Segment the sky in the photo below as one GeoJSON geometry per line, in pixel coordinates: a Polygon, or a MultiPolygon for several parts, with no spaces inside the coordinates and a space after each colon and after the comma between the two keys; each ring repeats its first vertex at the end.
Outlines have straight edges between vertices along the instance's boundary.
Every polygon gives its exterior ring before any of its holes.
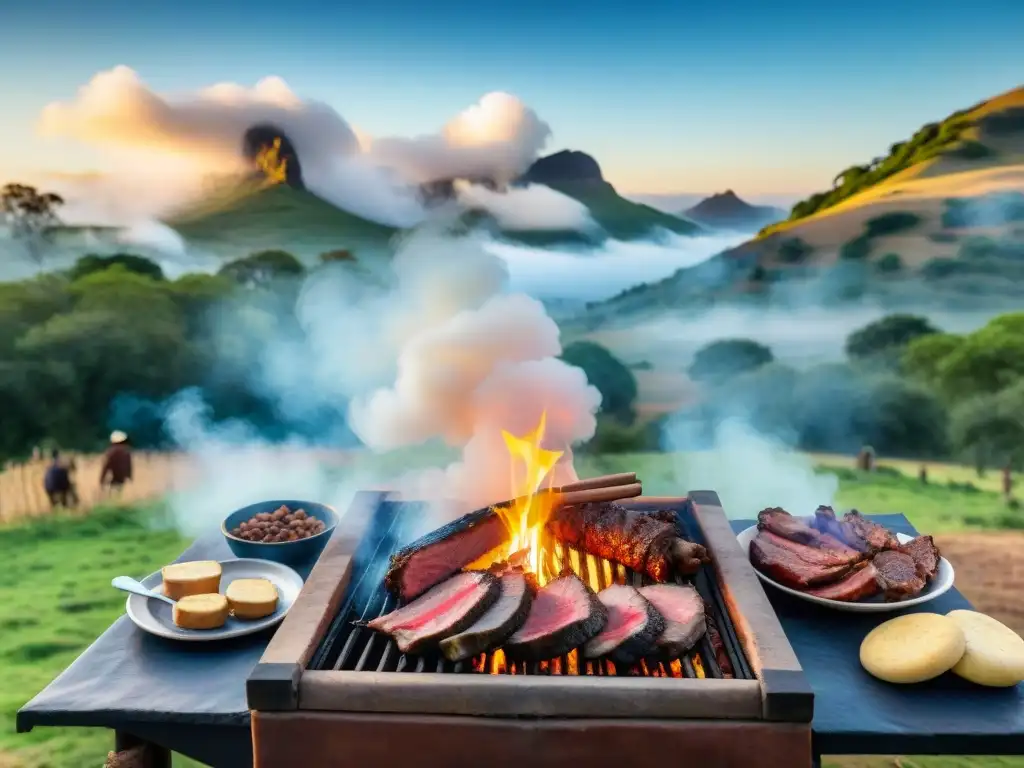
{"type": "Polygon", "coordinates": [[[37,134],[38,117],[47,103],[70,100],[95,73],[125,64],[160,94],[188,93],[226,80],[248,86],[269,75],[281,77],[297,95],[327,102],[361,130],[375,136],[416,136],[430,133],[487,92],[512,92],[549,124],[554,134],[546,150],[581,149],[597,157],[607,178],[623,193],[707,193],[730,188],[750,197],[797,195],[827,187],[837,171],[884,153],[923,124],[1024,83],[1024,2],[995,0],[974,4],[936,0],[927,4],[871,0],[849,3],[756,0],[697,3],[672,0],[604,4],[527,0],[510,3],[384,0],[367,3],[249,0],[231,7],[202,0],[144,3],[137,0],[38,0],[17,4],[0,0],[0,181],[35,170],[78,172],[103,169],[103,156],[68,139],[46,139],[37,134]]]}

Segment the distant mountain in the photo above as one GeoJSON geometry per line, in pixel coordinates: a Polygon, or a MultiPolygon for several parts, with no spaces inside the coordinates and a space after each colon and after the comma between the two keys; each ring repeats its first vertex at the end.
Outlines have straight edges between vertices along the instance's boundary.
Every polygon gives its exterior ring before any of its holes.
{"type": "Polygon", "coordinates": [[[750,205],[739,197],[731,189],[706,198],[694,206],[684,211],[683,215],[709,228],[742,232],[755,232],[768,225],[786,219],[787,211],[771,206],[758,206],[750,205]]]}

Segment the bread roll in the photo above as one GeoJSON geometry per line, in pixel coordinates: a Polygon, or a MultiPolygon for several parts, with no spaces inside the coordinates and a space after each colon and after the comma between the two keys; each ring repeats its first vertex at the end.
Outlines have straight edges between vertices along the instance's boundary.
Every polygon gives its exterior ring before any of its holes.
{"type": "Polygon", "coordinates": [[[1024,640],[1012,630],[990,616],[970,610],[955,610],[946,615],[962,629],[966,642],[966,650],[959,662],[953,668],[953,672],[970,681],[980,685],[995,687],[1009,687],[1024,681],[1024,640]]]}
{"type": "Polygon", "coordinates": [[[189,595],[182,598],[176,602],[173,608],[173,622],[179,627],[187,629],[203,630],[219,628],[225,624],[229,613],[229,605],[225,596],[218,593],[210,594],[189,595]]]}
{"type": "Polygon", "coordinates": [[[161,569],[164,594],[175,600],[191,595],[218,593],[222,571],[221,565],[215,561],[194,561],[168,565],[161,569]]]}
{"type": "Polygon", "coordinates": [[[277,590],[271,581],[261,578],[236,579],[229,584],[225,593],[232,611],[237,619],[257,619],[273,614],[276,609],[278,598],[277,590]]]}
{"type": "Polygon", "coordinates": [[[964,634],[956,622],[948,617],[932,613],[915,613],[900,616],[875,627],[863,640],[860,649],[860,663],[870,674],[884,681],[901,684],[915,683],[932,679],[950,670],[963,656],[966,644],[964,634]]]}

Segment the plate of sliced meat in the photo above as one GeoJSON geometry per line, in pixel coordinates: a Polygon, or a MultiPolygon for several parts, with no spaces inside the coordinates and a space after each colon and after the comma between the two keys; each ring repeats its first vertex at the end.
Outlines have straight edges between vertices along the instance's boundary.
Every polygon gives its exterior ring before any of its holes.
{"type": "Polygon", "coordinates": [[[933,600],[948,591],[954,584],[954,568],[940,553],[931,536],[924,535],[915,537],[890,531],[854,510],[839,517],[831,507],[822,506],[810,517],[797,517],[780,508],[770,508],[760,511],[757,524],[738,534],[738,539],[760,579],[787,593],[834,609],[858,612],[881,612],[896,611],[933,600]]]}

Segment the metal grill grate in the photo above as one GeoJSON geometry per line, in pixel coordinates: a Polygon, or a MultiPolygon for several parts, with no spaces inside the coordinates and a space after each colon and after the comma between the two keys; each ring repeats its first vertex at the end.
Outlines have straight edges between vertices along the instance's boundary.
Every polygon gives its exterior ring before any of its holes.
{"type": "MultiPolygon", "coordinates": [[[[724,605],[718,586],[706,573],[707,566],[691,580],[704,600],[709,631],[696,647],[681,658],[667,662],[643,662],[630,668],[606,660],[592,661],[581,659],[576,652],[547,662],[507,663],[500,649],[466,662],[452,663],[439,656],[416,656],[399,652],[392,639],[353,623],[357,621],[368,621],[396,609],[397,601],[382,585],[391,554],[417,538],[422,505],[406,502],[382,501],[378,506],[375,516],[354,557],[351,586],[343,604],[310,662],[310,669],[323,670],[489,674],[700,677],[754,679],[724,605]]],[[[597,592],[615,582],[642,586],[653,582],[621,566],[548,540],[542,542],[542,565],[552,577],[568,566],[597,592]]],[[[676,511],[680,529],[689,540],[703,543],[687,505],[676,511]]],[[[677,576],[677,583],[687,583],[677,576]]]]}

